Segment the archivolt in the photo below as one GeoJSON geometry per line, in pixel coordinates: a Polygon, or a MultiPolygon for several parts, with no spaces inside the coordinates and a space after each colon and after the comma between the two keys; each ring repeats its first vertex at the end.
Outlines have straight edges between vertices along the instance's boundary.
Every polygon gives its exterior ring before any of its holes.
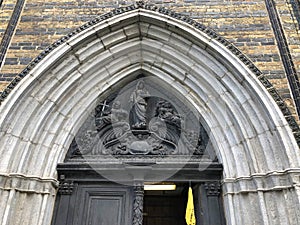
{"type": "Polygon", "coordinates": [[[37,63],[9,94],[2,103],[0,126],[1,137],[0,154],[2,160],[0,171],[6,174],[22,174],[55,178],[56,164],[61,162],[76,132],[84,120],[86,112],[93,107],[97,97],[128,76],[141,72],[157,77],[169,83],[191,103],[197,108],[209,128],[219,160],[224,164],[224,180],[250,177],[256,174],[266,174],[298,167],[300,161],[299,150],[291,129],[280,109],[259,79],[270,85],[265,79],[256,76],[242,60],[247,61],[239,54],[234,54],[228,48],[212,37],[214,33],[207,34],[196,28],[195,23],[182,21],[156,9],[148,9],[144,5],[117,13],[113,16],[106,16],[102,21],[92,22],[79,33],[69,37],[37,63]]]}

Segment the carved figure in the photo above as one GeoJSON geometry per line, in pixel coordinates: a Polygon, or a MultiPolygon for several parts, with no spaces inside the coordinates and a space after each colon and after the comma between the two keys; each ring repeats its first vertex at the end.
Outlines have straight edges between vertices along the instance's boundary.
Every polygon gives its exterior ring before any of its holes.
{"type": "Polygon", "coordinates": [[[112,105],[111,114],[111,122],[113,123],[122,122],[127,120],[128,114],[126,110],[125,112],[125,110],[121,108],[121,103],[118,101],[114,101],[112,105]]]}
{"type": "Polygon", "coordinates": [[[186,154],[203,155],[206,145],[202,138],[208,139],[207,134],[204,138],[203,134],[190,129],[187,130],[183,128],[184,119],[172,104],[166,100],[155,97],[151,98],[145,87],[144,81],[139,80],[130,96],[131,108],[130,114],[121,107],[121,102],[111,98],[100,103],[96,108],[96,130],[87,130],[78,137],[71,147],[73,149],[71,157],[81,157],[84,155],[98,155],[102,154],[121,155],[163,155],[186,154]]]}
{"type": "Polygon", "coordinates": [[[157,116],[162,119],[165,120],[172,122],[176,124],[180,125],[181,121],[181,119],[180,115],[176,113],[171,104],[172,103],[170,103],[166,101],[159,101],[157,105],[157,116]]]}
{"type": "Polygon", "coordinates": [[[130,101],[132,105],[131,116],[131,121],[133,125],[134,128],[141,128],[146,126],[146,115],[147,103],[145,98],[150,96],[149,95],[148,91],[145,88],[144,83],[143,81],[139,81],[136,86],[136,88],[132,94],[131,93],[130,101]]]}

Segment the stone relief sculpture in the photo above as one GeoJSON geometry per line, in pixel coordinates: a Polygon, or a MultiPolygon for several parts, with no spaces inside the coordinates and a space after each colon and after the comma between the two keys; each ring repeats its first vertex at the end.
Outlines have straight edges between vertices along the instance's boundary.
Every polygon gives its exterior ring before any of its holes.
{"type": "Polygon", "coordinates": [[[146,126],[146,115],[147,105],[146,98],[149,97],[149,93],[148,92],[145,88],[145,85],[143,81],[139,81],[136,86],[136,88],[130,97],[130,103],[132,104],[131,117],[132,127],[135,128],[142,128],[146,126]]]}
{"type": "Polygon", "coordinates": [[[114,101],[112,105],[111,114],[111,121],[112,123],[123,122],[127,120],[128,116],[128,112],[125,110],[121,108],[121,103],[118,101],[114,101]]]}
{"type": "Polygon", "coordinates": [[[73,156],[86,155],[162,155],[191,154],[202,155],[205,143],[207,142],[206,138],[199,136],[199,132],[184,128],[185,121],[170,102],[164,99],[157,97],[152,97],[146,88],[144,81],[140,79],[137,83],[128,100],[123,99],[122,102],[114,98],[110,100],[106,100],[95,107],[95,117],[96,131],[85,130],[70,146],[74,149],[73,156]],[[128,107],[127,102],[129,102],[131,107],[128,111],[124,109],[124,105],[128,107]]]}
{"type": "Polygon", "coordinates": [[[176,113],[170,102],[164,101],[160,101],[157,103],[156,110],[156,116],[161,119],[169,122],[173,123],[179,127],[180,127],[181,123],[183,122],[180,115],[176,113]]]}

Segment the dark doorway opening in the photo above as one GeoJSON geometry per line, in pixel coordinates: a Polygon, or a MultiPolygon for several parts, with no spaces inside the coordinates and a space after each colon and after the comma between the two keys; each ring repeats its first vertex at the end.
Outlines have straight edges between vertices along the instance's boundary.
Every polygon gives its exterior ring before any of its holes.
{"type": "Polygon", "coordinates": [[[186,225],[185,218],[185,212],[187,200],[187,193],[188,187],[185,185],[177,185],[176,190],[166,191],[165,190],[159,191],[145,191],[144,202],[143,225],[186,225]]]}

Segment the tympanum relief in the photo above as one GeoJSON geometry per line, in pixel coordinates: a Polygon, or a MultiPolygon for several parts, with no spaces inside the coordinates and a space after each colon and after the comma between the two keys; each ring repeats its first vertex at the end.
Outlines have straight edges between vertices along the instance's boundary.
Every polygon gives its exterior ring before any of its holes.
{"type": "Polygon", "coordinates": [[[99,100],[91,117],[83,125],[74,139],[70,148],[69,155],[70,158],[79,157],[85,155],[152,155],[162,156],[171,155],[196,155],[201,156],[204,154],[209,142],[208,134],[201,124],[198,116],[183,102],[172,93],[169,93],[167,88],[158,84],[158,82],[143,78],[132,82],[120,91],[114,93],[99,100]]]}

